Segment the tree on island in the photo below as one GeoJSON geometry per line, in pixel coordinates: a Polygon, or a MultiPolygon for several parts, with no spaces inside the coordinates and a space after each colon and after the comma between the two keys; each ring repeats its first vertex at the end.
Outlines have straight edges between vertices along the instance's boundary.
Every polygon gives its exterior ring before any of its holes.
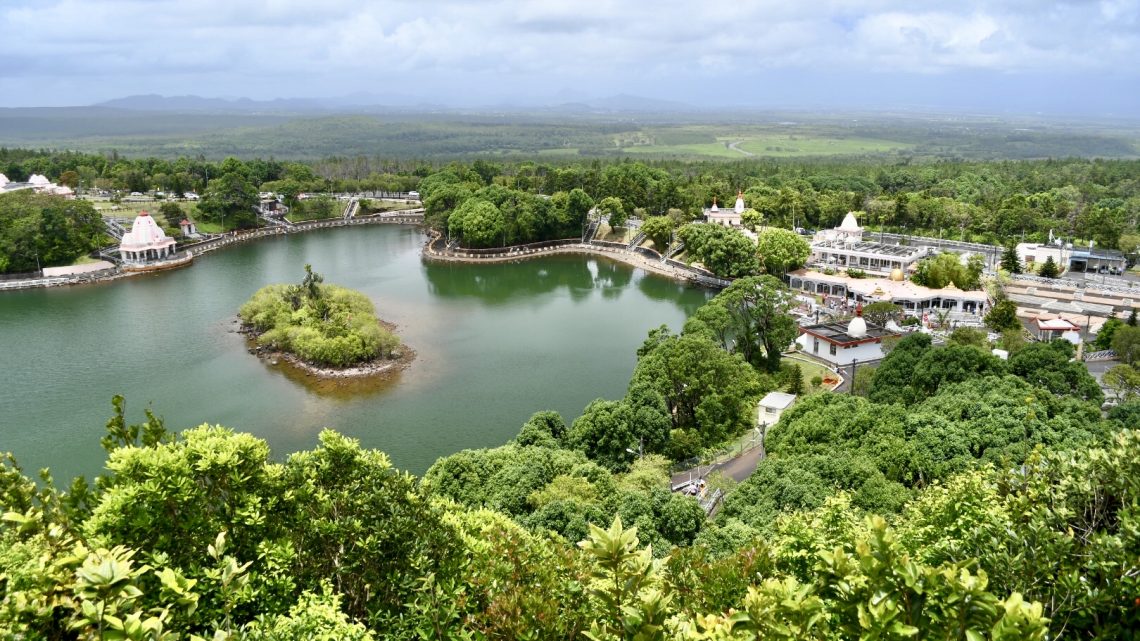
{"type": "Polygon", "coordinates": [[[303,361],[322,366],[345,367],[384,357],[391,357],[399,345],[399,339],[380,325],[371,302],[363,294],[343,287],[323,284],[323,277],[306,264],[304,280],[298,285],[269,285],[257,291],[238,313],[243,325],[256,335],[258,344],[295,355],[303,361]]]}

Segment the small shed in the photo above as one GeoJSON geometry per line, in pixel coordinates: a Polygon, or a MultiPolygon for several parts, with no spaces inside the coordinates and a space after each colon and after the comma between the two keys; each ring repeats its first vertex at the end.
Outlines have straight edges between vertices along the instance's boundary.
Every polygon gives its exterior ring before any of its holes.
{"type": "Polygon", "coordinates": [[[770,392],[758,403],[758,424],[761,426],[769,426],[778,422],[783,412],[789,408],[795,403],[797,396],[793,394],[778,392],[770,392]]]}
{"type": "Polygon", "coordinates": [[[181,234],[186,237],[192,237],[198,234],[195,223],[187,219],[183,219],[180,223],[181,234]]]}
{"type": "Polygon", "coordinates": [[[1079,337],[1080,327],[1069,321],[1063,318],[1046,319],[1040,318],[1035,318],[1033,322],[1037,339],[1043,341],[1050,341],[1056,338],[1064,338],[1073,342],[1075,336],[1079,342],[1079,337]]]}

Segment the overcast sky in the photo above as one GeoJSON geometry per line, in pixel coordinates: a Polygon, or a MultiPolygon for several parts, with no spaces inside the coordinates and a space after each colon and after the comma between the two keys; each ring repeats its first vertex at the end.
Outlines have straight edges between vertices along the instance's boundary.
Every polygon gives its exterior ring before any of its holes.
{"type": "Polygon", "coordinates": [[[1047,2],[1040,0],[933,1],[875,0],[543,0],[537,1],[369,0],[0,0],[0,106],[82,105],[137,93],[261,98],[337,96],[367,92],[453,105],[540,104],[627,93],[704,106],[910,108],[950,108],[991,112],[1135,115],[1140,109],[1140,0],[1047,2]]]}

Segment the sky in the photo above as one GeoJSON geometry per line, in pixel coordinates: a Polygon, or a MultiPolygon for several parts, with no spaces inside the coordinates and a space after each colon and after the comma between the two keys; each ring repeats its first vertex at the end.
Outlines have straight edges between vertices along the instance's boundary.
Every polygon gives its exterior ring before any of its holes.
{"type": "Polygon", "coordinates": [[[427,102],[452,106],[541,105],[628,93],[701,107],[923,109],[1114,116],[1140,114],[1140,0],[988,0],[984,1],[822,0],[385,0],[0,0],[0,107],[85,105],[133,94],[189,95],[262,99],[376,94],[378,103],[427,102]]]}

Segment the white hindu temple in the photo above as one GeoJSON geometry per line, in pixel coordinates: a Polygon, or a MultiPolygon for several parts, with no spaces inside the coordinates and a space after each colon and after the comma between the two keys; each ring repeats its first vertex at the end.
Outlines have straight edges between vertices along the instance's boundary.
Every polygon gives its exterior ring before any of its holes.
{"type": "Polygon", "coordinates": [[[712,207],[704,211],[705,220],[709,223],[732,227],[741,227],[741,216],[745,209],[745,203],[743,197],[743,193],[738,191],[737,197],[734,208],[730,210],[720,210],[714,197],[712,207]]]}
{"type": "Polygon", "coordinates": [[[120,255],[124,263],[144,263],[150,261],[157,261],[173,257],[176,251],[176,241],[172,238],[168,237],[165,233],[147,212],[143,212],[135,218],[130,232],[124,234],[119,247],[120,255]]]}

